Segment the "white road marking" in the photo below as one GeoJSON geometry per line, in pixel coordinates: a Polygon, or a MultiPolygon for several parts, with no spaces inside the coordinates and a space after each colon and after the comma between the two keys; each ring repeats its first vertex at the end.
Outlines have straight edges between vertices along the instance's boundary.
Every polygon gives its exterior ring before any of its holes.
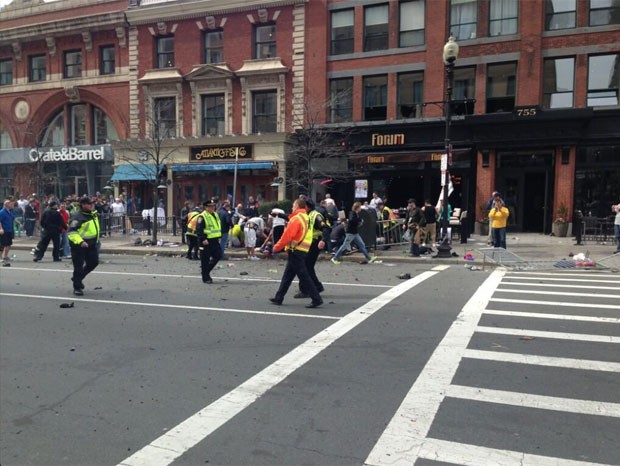
{"type": "Polygon", "coordinates": [[[589,271],[581,269],[562,269],[555,272],[547,272],[525,271],[508,271],[506,274],[506,278],[512,278],[512,275],[530,275],[553,276],[565,276],[569,275],[576,276],[585,276],[590,277],[594,275],[603,276],[610,276],[610,274],[606,272],[596,271],[589,271]]]}
{"type": "MultiPolygon", "coordinates": [[[[200,280],[202,276],[198,275],[172,274],[161,274],[138,272],[118,272],[95,270],[90,275],[113,275],[136,276],[142,276],[162,278],[169,278],[192,279],[200,280]]],[[[226,280],[237,281],[250,281],[280,283],[281,278],[259,277],[250,277],[246,276],[243,278],[238,277],[216,276],[212,276],[215,282],[222,282],[226,280]]],[[[388,288],[392,288],[392,285],[381,285],[372,283],[350,282],[345,283],[335,282],[323,282],[324,285],[343,287],[388,288]]],[[[39,268],[11,267],[11,270],[62,273],[74,273],[69,269],[47,269],[39,268]]]]}
{"type": "Polygon", "coordinates": [[[533,294],[542,295],[563,296],[584,297],[603,298],[620,299],[620,294],[608,294],[586,293],[571,292],[559,291],[549,291],[527,290],[514,289],[498,288],[495,292],[510,293],[516,293],[523,294],[525,293],[529,295],[533,294]]]}
{"type": "MultiPolygon", "coordinates": [[[[522,280],[534,280],[555,281],[559,281],[580,282],[601,283],[620,284],[620,280],[608,280],[590,279],[572,278],[574,277],[566,278],[553,278],[543,277],[545,278],[530,276],[518,276],[520,277],[513,277],[522,280]]],[[[605,276],[606,279],[608,276],[605,276]]]]}
{"type": "Polygon", "coordinates": [[[419,457],[440,462],[452,463],[467,466],[609,466],[584,461],[550,457],[514,451],[497,449],[442,440],[429,438],[421,446],[419,457]]]}
{"type": "Polygon", "coordinates": [[[219,399],[207,406],[128,458],[121,462],[119,466],[163,466],[168,465],[246,408],[269,390],[320,353],[326,348],[394,300],[414,287],[437,274],[437,272],[427,271],[392,288],[355,310],[305,342],[219,399]]]}
{"type": "Polygon", "coordinates": [[[620,305],[606,304],[579,303],[569,302],[547,301],[529,300],[509,299],[497,298],[493,298],[489,301],[496,302],[500,302],[520,304],[524,304],[547,305],[551,306],[572,307],[578,307],[592,309],[620,309],[620,305]]]}
{"type": "Polygon", "coordinates": [[[604,343],[612,343],[616,344],[620,343],[620,337],[616,336],[582,334],[578,333],[567,333],[521,329],[480,326],[476,328],[476,332],[481,333],[499,334],[506,335],[525,336],[554,339],[577,341],[584,341],[604,343]]]}
{"type": "Polygon", "coordinates": [[[484,309],[504,275],[504,270],[496,269],[478,289],[465,305],[430,358],[366,460],[367,465],[411,465],[415,463],[437,411],[444,397],[443,392],[449,386],[461,360],[461,356],[469,343],[484,309]]]}
{"type": "MultiPolygon", "coordinates": [[[[504,281],[498,289],[498,291],[502,289],[503,286],[512,286],[516,285],[521,286],[540,287],[563,288],[568,288],[575,289],[575,284],[567,284],[545,283],[536,283],[518,282],[510,281],[508,282],[504,281]]],[[[578,288],[581,289],[613,290],[618,290],[618,286],[614,286],[584,285],[580,284],[578,288]]]]}
{"type": "Polygon", "coordinates": [[[557,314],[530,312],[495,310],[486,309],[483,314],[488,314],[512,317],[539,318],[545,319],[568,320],[605,323],[620,323],[620,318],[575,315],[557,314]]]}
{"type": "Polygon", "coordinates": [[[557,411],[580,414],[616,417],[620,417],[620,404],[616,403],[557,397],[482,388],[457,385],[450,385],[445,393],[447,397],[522,407],[557,411]]]}
{"type": "Polygon", "coordinates": [[[438,265],[434,267],[430,270],[437,271],[443,271],[448,269],[451,267],[448,265],[438,265]]]}
{"type": "Polygon", "coordinates": [[[0,293],[0,296],[4,296],[31,299],[42,299],[68,301],[101,303],[128,306],[157,307],[162,308],[210,311],[228,313],[235,313],[291,317],[298,317],[318,319],[338,320],[342,317],[335,316],[323,315],[303,314],[280,312],[274,312],[224,308],[171,304],[140,302],[98,299],[67,297],[60,297],[36,295],[9,293],[0,293]]]}
{"type": "Polygon", "coordinates": [[[532,365],[567,368],[571,369],[586,370],[609,372],[620,373],[620,363],[581,359],[542,356],[513,353],[490,351],[470,349],[466,349],[462,358],[476,359],[532,365]]]}

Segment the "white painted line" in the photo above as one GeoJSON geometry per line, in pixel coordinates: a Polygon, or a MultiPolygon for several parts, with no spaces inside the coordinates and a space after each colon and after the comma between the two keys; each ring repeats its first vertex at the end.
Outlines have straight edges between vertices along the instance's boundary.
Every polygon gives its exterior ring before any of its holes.
{"type": "MultiPolygon", "coordinates": [[[[169,278],[192,279],[200,280],[202,276],[198,275],[172,274],[160,274],[137,272],[117,272],[97,270],[90,273],[93,275],[113,275],[136,276],[136,277],[143,276],[161,278],[169,278]]],[[[223,282],[227,280],[234,281],[265,282],[280,283],[281,278],[259,277],[253,277],[243,276],[245,278],[221,276],[213,276],[214,282],[223,282]]],[[[352,287],[377,288],[392,288],[392,285],[380,285],[371,283],[351,282],[344,283],[334,282],[323,282],[324,285],[343,287],[347,286],[352,287]]],[[[11,267],[11,270],[30,271],[36,272],[73,273],[71,269],[47,269],[39,268],[11,267]]]]}
{"type": "Polygon", "coordinates": [[[476,332],[481,333],[499,334],[506,335],[524,336],[553,339],[577,341],[585,341],[603,343],[612,343],[616,344],[620,343],[620,337],[603,335],[596,335],[573,333],[567,333],[521,329],[480,326],[476,328],[476,332]]]}
{"type": "Polygon", "coordinates": [[[419,456],[425,459],[468,466],[610,466],[596,463],[537,455],[521,452],[497,449],[430,438],[423,443],[419,456]]]}
{"type": "Polygon", "coordinates": [[[620,305],[604,304],[580,303],[549,301],[527,300],[509,299],[497,298],[493,298],[489,301],[496,302],[500,302],[520,304],[525,304],[546,305],[564,307],[578,307],[592,309],[620,309],[620,305]]]}
{"type": "Polygon", "coordinates": [[[588,316],[578,315],[554,314],[547,313],[525,312],[513,311],[495,310],[486,309],[483,314],[488,314],[512,317],[539,318],[545,319],[568,320],[604,323],[620,323],[620,318],[588,316]]]}
{"type": "Polygon", "coordinates": [[[430,270],[435,271],[443,271],[448,269],[451,267],[448,265],[437,265],[430,270]]]}
{"type": "Polygon", "coordinates": [[[495,292],[512,293],[526,294],[530,295],[533,294],[542,295],[565,296],[582,297],[605,298],[616,299],[620,299],[620,294],[606,294],[588,293],[584,293],[557,291],[548,291],[528,290],[512,289],[498,288],[495,292]]]}
{"type": "Polygon", "coordinates": [[[315,335],[287,354],[231,391],[170,430],[120,463],[119,466],[163,466],[168,465],[246,408],[270,389],[282,381],[333,343],[380,310],[386,305],[419,284],[436,275],[437,272],[428,271],[410,279],[385,292],[347,315],[337,322],[315,335]]]}
{"type": "Polygon", "coordinates": [[[273,312],[224,308],[209,307],[186,305],[138,302],[98,299],[66,297],[61,297],[7,293],[0,293],[0,296],[4,296],[31,299],[42,299],[68,301],[112,304],[126,306],[158,307],[160,308],[193,310],[210,311],[226,313],[237,313],[289,317],[298,317],[318,319],[337,320],[341,318],[337,316],[321,315],[303,314],[280,312],[273,312]]]}
{"type": "Polygon", "coordinates": [[[561,269],[555,272],[547,272],[525,271],[508,271],[505,278],[513,278],[512,275],[527,275],[534,276],[532,275],[549,276],[568,276],[566,275],[587,277],[598,276],[609,277],[614,278],[613,274],[607,272],[591,270],[590,271],[581,269],[561,269]]]}
{"type": "MultiPolygon", "coordinates": [[[[519,286],[540,287],[563,288],[568,288],[575,289],[575,284],[567,284],[545,283],[532,283],[522,282],[506,281],[504,280],[499,289],[503,286],[519,286]]],[[[578,288],[581,289],[613,290],[618,290],[618,286],[614,286],[584,285],[580,284],[578,288]]]]}
{"type": "Polygon", "coordinates": [[[579,282],[584,283],[588,282],[593,283],[597,283],[620,284],[620,280],[610,280],[588,279],[584,279],[569,277],[571,278],[546,278],[548,277],[543,278],[539,277],[523,276],[519,276],[518,279],[521,280],[529,280],[560,281],[579,282]]]}
{"type": "Polygon", "coordinates": [[[557,411],[580,414],[615,417],[620,417],[620,404],[616,403],[568,398],[555,397],[499,390],[457,385],[451,385],[447,390],[445,394],[447,397],[522,407],[557,411]]]}
{"type": "Polygon", "coordinates": [[[512,353],[467,349],[463,356],[465,358],[486,360],[531,365],[537,365],[551,367],[557,367],[582,370],[587,370],[620,373],[620,363],[614,362],[554,357],[550,357],[512,353]]]}
{"type": "Polygon", "coordinates": [[[430,358],[366,460],[365,465],[405,465],[410,466],[415,463],[439,407],[444,398],[443,393],[450,384],[482,313],[493,293],[502,279],[504,273],[503,269],[496,269],[477,290],[463,308],[430,358]]]}

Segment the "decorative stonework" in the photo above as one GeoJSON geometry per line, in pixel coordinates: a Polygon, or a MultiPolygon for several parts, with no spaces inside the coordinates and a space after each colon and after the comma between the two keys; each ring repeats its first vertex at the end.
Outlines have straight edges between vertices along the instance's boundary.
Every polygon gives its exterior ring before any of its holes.
{"type": "Polygon", "coordinates": [[[56,45],[55,38],[53,37],[46,37],[45,39],[49,52],[50,56],[55,56],[56,52],[56,45]]]}
{"type": "Polygon", "coordinates": [[[157,31],[159,35],[166,35],[167,33],[167,26],[165,22],[158,22],[157,25],[157,31]]]}
{"type": "Polygon", "coordinates": [[[116,36],[118,40],[119,46],[121,48],[125,48],[127,44],[126,31],[124,27],[117,27],[116,29],[115,27],[116,36]]]}
{"type": "Polygon", "coordinates": [[[21,61],[22,59],[22,53],[21,44],[17,41],[16,41],[12,43],[13,52],[15,56],[16,60],[21,61]]]}
{"type": "Polygon", "coordinates": [[[65,90],[65,94],[70,102],[75,103],[80,102],[80,97],[79,90],[77,86],[73,86],[71,87],[67,87],[63,90],[65,90]]]}
{"type": "Polygon", "coordinates": [[[134,139],[138,138],[140,131],[140,109],[138,81],[138,31],[136,27],[130,27],[128,34],[129,88],[129,115],[130,129],[129,127],[130,138],[134,139]]]}
{"type": "Polygon", "coordinates": [[[83,41],[85,45],[85,48],[88,52],[92,51],[92,37],[91,32],[87,31],[81,33],[83,41]]]}
{"type": "Polygon", "coordinates": [[[30,106],[26,100],[20,100],[15,103],[14,109],[14,113],[16,120],[23,121],[27,119],[30,113],[30,106]]]}
{"type": "Polygon", "coordinates": [[[302,5],[296,5],[293,10],[293,67],[292,71],[293,77],[292,81],[293,109],[293,115],[297,116],[293,118],[292,125],[296,121],[304,121],[305,98],[304,83],[304,66],[305,60],[304,56],[305,44],[305,7],[302,5]]]}
{"type": "Polygon", "coordinates": [[[257,13],[258,15],[259,22],[264,23],[265,23],[269,20],[268,16],[268,12],[267,9],[259,9],[257,13]]]}

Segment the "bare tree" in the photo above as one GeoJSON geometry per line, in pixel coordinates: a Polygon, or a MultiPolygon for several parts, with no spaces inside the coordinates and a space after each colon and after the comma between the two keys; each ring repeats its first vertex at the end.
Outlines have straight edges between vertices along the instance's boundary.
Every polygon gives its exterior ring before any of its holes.
{"type": "Polygon", "coordinates": [[[358,131],[351,125],[341,125],[337,126],[322,124],[324,117],[331,108],[347,97],[344,93],[322,102],[317,103],[298,100],[294,105],[293,119],[292,123],[295,130],[292,144],[288,152],[288,163],[287,184],[296,198],[298,193],[311,194],[314,181],[318,179],[329,179],[333,181],[347,181],[361,174],[358,170],[350,167],[349,158],[358,151],[351,142],[351,138],[358,131]]]}
{"type": "Polygon", "coordinates": [[[41,140],[47,129],[47,125],[39,128],[32,120],[28,125],[24,133],[31,139],[32,145],[28,155],[30,161],[29,166],[30,179],[32,180],[34,191],[42,202],[44,198],[47,186],[55,186],[60,178],[57,173],[52,172],[48,169],[50,165],[44,159],[44,155],[41,151],[41,140]]]}
{"type": "Polygon", "coordinates": [[[129,165],[145,180],[151,185],[153,198],[152,236],[151,240],[153,244],[157,244],[157,235],[160,219],[158,218],[159,192],[158,186],[162,183],[166,183],[165,175],[163,176],[166,166],[171,160],[178,146],[176,139],[176,104],[174,99],[155,99],[152,111],[147,108],[145,122],[146,127],[141,132],[138,138],[125,140],[118,143],[119,150],[117,160],[129,165]]]}

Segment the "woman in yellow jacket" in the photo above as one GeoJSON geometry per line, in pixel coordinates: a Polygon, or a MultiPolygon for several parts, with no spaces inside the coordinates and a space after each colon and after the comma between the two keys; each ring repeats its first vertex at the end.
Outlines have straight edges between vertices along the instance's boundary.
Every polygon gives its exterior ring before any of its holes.
{"type": "Polygon", "coordinates": [[[493,243],[494,247],[500,247],[506,249],[506,226],[509,215],[509,211],[499,196],[495,196],[493,202],[493,206],[490,211],[488,216],[491,221],[491,225],[493,236],[493,243]]]}

